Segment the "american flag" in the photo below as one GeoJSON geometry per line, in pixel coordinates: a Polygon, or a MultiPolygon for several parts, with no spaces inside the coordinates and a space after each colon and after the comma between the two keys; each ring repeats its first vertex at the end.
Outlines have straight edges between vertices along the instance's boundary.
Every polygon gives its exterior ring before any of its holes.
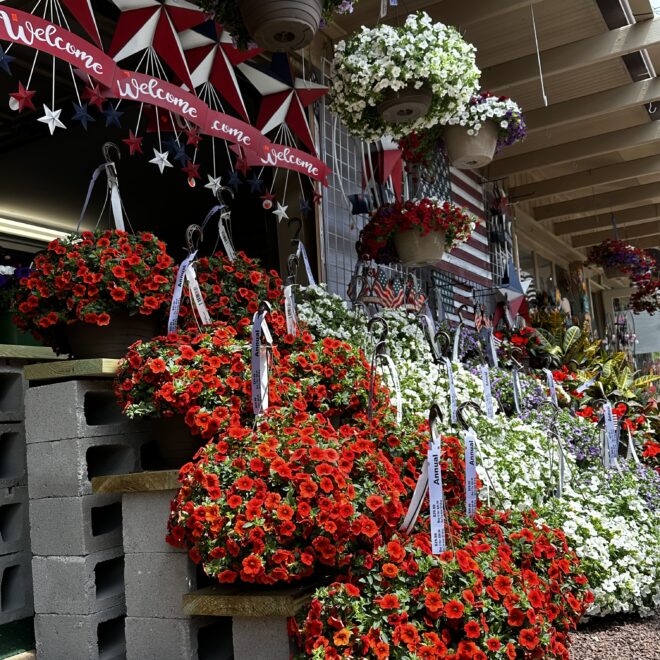
{"type": "Polygon", "coordinates": [[[400,276],[393,276],[390,281],[391,282],[392,296],[389,307],[396,308],[400,307],[404,305],[405,289],[403,281],[400,276]]]}
{"type": "Polygon", "coordinates": [[[390,298],[391,293],[387,292],[390,277],[384,268],[378,267],[372,289],[372,293],[375,298],[378,298],[383,306],[389,306],[387,302],[390,298]]]}

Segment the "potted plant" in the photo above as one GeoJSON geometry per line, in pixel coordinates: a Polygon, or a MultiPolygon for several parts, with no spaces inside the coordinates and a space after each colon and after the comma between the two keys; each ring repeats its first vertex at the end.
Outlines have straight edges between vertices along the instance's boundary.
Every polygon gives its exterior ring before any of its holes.
{"type": "Polygon", "coordinates": [[[377,140],[386,135],[396,139],[416,130],[427,129],[437,124],[445,124],[465,106],[476,91],[480,73],[475,63],[475,48],[466,42],[455,28],[434,22],[425,12],[418,12],[408,16],[403,26],[397,27],[381,24],[372,29],[363,27],[361,32],[336,45],[331,74],[333,83],[329,96],[331,107],[352,134],[366,140],[377,140]]]}
{"type": "Polygon", "coordinates": [[[104,357],[119,358],[134,341],[153,337],[169,306],[175,274],[171,257],[167,254],[165,244],[150,233],[131,234],[118,230],[97,230],[54,240],[34,261],[34,270],[22,280],[17,296],[17,325],[24,330],[30,330],[36,338],[60,352],[68,352],[78,358],[104,357]]]}
{"type": "Polygon", "coordinates": [[[365,260],[373,259],[378,263],[400,262],[407,266],[414,267],[429,265],[439,262],[445,250],[449,250],[459,243],[468,240],[477,223],[477,218],[464,209],[449,202],[432,197],[381,206],[361,232],[357,247],[358,255],[365,260]]]}
{"type": "Polygon", "coordinates": [[[21,280],[28,276],[30,272],[29,267],[5,265],[0,267],[0,344],[21,345],[27,345],[31,346],[42,345],[30,334],[19,330],[14,321],[14,317],[16,309],[16,298],[21,280]]]}
{"type": "Polygon", "coordinates": [[[351,13],[356,0],[288,0],[201,0],[199,4],[205,9],[214,14],[215,19],[233,35],[241,48],[247,49],[256,45],[271,52],[299,50],[309,45],[324,21],[329,21],[335,12],[340,14],[351,13]]]}
{"type": "Polygon", "coordinates": [[[587,262],[602,267],[606,277],[610,279],[620,277],[642,277],[652,269],[656,261],[645,252],[619,239],[608,239],[590,250],[587,256],[587,262]]]}
{"type": "Polygon", "coordinates": [[[488,92],[482,92],[472,98],[470,102],[449,119],[442,132],[443,139],[451,164],[460,169],[467,169],[483,167],[492,161],[494,154],[506,146],[510,146],[526,138],[526,126],[522,112],[517,103],[505,96],[496,96],[488,92]]]}

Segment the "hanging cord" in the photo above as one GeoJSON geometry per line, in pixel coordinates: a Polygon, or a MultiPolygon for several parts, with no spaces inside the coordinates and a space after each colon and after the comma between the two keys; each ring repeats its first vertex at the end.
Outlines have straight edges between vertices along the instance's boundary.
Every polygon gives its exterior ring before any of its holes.
{"type": "Polygon", "coordinates": [[[615,217],[614,212],[611,212],[611,222],[613,230],[613,235],[615,240],[619,240],[619,235],[618,228],[615,217]]]}
{"type": "Polygon", "coordinates": [[[540,79],[541,91],[545,106],[548,107],[548,101],[545,90],[541,59],[536,25],[533,4],[533,0],[530,0],[530,5],[533,29],[536,51],[539,73],[540,79]]]}

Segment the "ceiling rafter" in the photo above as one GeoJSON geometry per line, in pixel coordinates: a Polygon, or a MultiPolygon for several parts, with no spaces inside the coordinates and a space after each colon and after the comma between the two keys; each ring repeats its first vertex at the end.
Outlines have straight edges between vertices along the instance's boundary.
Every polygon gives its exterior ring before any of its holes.
{"type": "MultiPolygon", "coordinates": [[[[612,213],[602,213],[595,215],[554,223],[553,232],[560,236],[570,234],[577,234],[601,229],[612,228],[612,213]]],[[[641,206],[629,208],[617,211],[614,215],[615,220],[618,227],[633,225],[640,222],[660,218],[660,204],[647,204],[641,206]]]]}
{"type": "MultiPolygon", "coordinates": [[[[657,234],[660,228],[660,223],[657,219],[653,221],[625,227],[619,233],[619,238],[625,241],[632,238],[647,237],[657,234]]],[[[574,247],[591,247],[613,237],[613,229],[578,235],[572,237],[572,243],[574,247]]]]}
{"type": "MultiPolygon", "coordinates": [[[[543,51],[540,55],[544,77],[565,73],[580,68],[601,63],[660,43],[660,17],[602,33],[584,39],[543,51]]],[[[482,76],[483,87],[492,91],[499,91],[513,86],[538,80],[539,76],[539,67],[536,52],[535,53],[484,69],[482,76]]]]}

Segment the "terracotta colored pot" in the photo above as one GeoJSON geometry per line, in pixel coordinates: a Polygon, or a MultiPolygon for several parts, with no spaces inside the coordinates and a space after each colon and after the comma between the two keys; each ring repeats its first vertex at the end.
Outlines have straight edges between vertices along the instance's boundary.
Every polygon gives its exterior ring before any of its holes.
{"type": "Polygon", "coordinates": [[[445,232],[441,231],[431,232],[423,237],[417,229],[413,229],[394,234],[394,244],[400,260],[405,266],[414,267],[418,267],[436,264],[440,261],[445,251],[445,232]]]}
{"type": "Polygon", "coordinates": [[[125,355],[129,346],[138,340],[147,341],[156,335],[158,328],[158,323],[153,316],[136,315],[132,316],[123,311],[119,311],[111,313],[111,323],[107,326],[101,326],[79,322],[67,327],[66,331],[71,355],[77,359],[100,358],[120,358],[125,355]]]}
{"type": "Polygon", "coordinates": [[[239,8],[245,25],[252,38],[260,47],[273,52],[299,50],[310,44],[319,28],[322,15],[323,4],[321,0],[239,0],[239,8]]]}
{"type": "Polygon", "coordinates": [[[453,166],[459,169],[470,169],[483,167],[491,162],[495,154],[497,143],[498,132],[496,124],[492,121],[487,121],[482,126],[479,132],[473,136],[469,135],[464,127],[458,126],[446,126],[443,132],[443,139],[449,160],[453,166]]]}
{"type": "Polygon", "coordinates": [[[171,417],[163,417],[152,420],[152,436],[156,450],[156,459],[159,469],[178,469],[191,460],[199,448],[204,442],[200,436],[194,436],[181,415],[171,417]]]}
{"type": "Polygon", "coordinates": [[[385,122],[395,124],[403,124],[412,122],[425,115],[428,111],[432,101],[432,94],[431,90],[423,86],[418,89],[410,86],[398,91],[386,90],[386,96],[376,107],[378,113],[385,122]]]}

